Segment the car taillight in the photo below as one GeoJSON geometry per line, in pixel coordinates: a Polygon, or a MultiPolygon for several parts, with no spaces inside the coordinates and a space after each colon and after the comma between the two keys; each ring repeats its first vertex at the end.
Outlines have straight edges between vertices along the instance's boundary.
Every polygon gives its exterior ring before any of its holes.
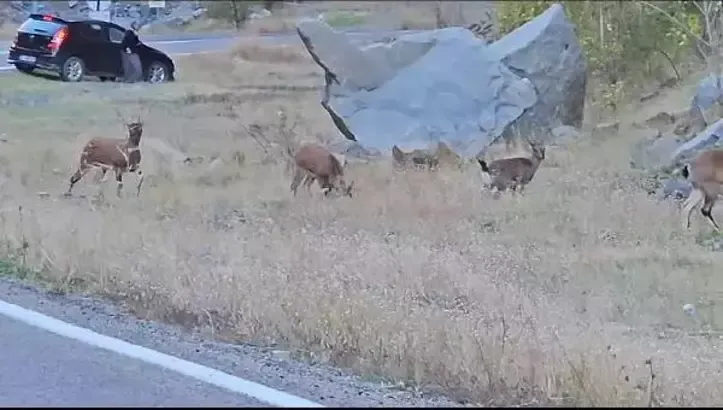
{"type": "Polygon", "coordinates": [[[67,39],[68,35],[67,27],[63,27],[54,35],[48,46],[49,49],[54,53],[58,51],[63,42],[67,39]]]}

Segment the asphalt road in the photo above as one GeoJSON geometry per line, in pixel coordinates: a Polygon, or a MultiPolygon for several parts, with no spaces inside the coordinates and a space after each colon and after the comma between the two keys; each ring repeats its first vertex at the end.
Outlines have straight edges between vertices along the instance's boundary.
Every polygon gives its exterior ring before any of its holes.
{"type": "MultiPolygon", "coordinates": [[[[242,37],[229,34],[201,33],[203,34],[159,35],[155,36],[141,36],[141,40],[151,46],[171,55],[184,55],[220,51],[224,51],[241,38],[251,38],[247,36],[242,37]]],[[[353,42],[363,43],[382,39],[389,36],[417,32],[415,31],[347,31],[346,33],[353,42]]],[[[274,44],[295,44],[302,45],[296,33],[272,34],[257,37],[274,44]]],[[[7,56],[7,52],[10,42],[0,42],[0,71],[11,71],[15,69],[5,63],[7,56]]]]}
{"type": "Polygon", "coordinates": [[[286,351],[254,345],[230,344],[214,341],[207,329],[191,332],[175,326],[139,318],[117,304],[82,295],[49,293],[30,283],[0,277],[0,403],[0,407],[25,406],[223,406],[336,407],[456,407],[460,404],[441,397],[362,380],[336,368],[294,360],[286,351]]]}
{"type": "Polygon", "coordinates": [[[269,406],[263,403],[181,375],[177,373],[114,353],[97,348],[0,316],[1,341],[0,362],[0,406],[49,406],[155,406],[269,406]]]}

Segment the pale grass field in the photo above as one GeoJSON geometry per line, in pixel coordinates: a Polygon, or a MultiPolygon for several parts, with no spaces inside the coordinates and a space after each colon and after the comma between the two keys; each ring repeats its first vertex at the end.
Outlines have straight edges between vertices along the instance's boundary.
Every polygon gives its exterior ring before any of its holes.
{"type": "Polygon", "coordinates": [[[60,290],[86,290],[124,300],[141,315],[209,328],[220,338],[285,346],[311,358],[483,404],[622,405],[721,405],[719,330],[723,325],[719,300],[721,256],[695,245],[696,232],[708,229],[697,212],[691,233],[681,232],[676,203],[657,202],[637,187],[640,176],[628,169],[629,134],[548,149],[548,158],[523,196],[505,196],[496,201],[481,191],[479,169],[394,173],[389,158],[368,164],[352,163],[346,172],[355,182],[355,198],[322,199],[317,189],[292,198],[283,156],[265,153],[244,133],[242,125],[261,124],[269,140],[278,141],[279,109],[300,120],[293,132],[297,140],[338,135],[319,103],[320,70],[299,50],[257,46],[253,51],[179,58],[179,82],[152,88],[91,83],[75,85],[14,76],[0,77],[4,96],[49,95],[48,104],[34,108],[10,105],[0,111],[2,131],[9,141],[1,146],[0,227],[4,256],[39,273],[32,274],[60,290]],[[85,139],[92,135],[121,135],[123,129],[113,107],[128,116],[142,113],[146,123],[142,145],[147,181],[140,199],[133,196],[134,176],[126,175],[125,197],[116,199],[112,179],[104,185],[105,201],[94,198],[99,188],[90,174],[76,187],[76,198],[61,199],[85,139]],[[222,158],[221,165],[179,166],[153,148],[161,141],[194,156],[222,158]],[[713,331],[704,337],[680,307],[693,302],[713,331]],[[651,381],[648,358],[656,378],[651,381]]]}

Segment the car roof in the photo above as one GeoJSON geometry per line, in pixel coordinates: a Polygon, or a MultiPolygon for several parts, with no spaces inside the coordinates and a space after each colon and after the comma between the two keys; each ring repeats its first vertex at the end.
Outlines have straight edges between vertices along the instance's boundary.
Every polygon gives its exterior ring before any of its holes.
{"type": "Polygon", "coordinates": [[[57,16],[51,15],[38,14],[30,14],[28,19],[43,20],[47,17],[53,18],[51,21],[61,24],[87,23],[95,23],[112,27],[119,28],[125,30],[125,28],[115,23],[102,20],[92,19],[64,19],[57,16]]]}

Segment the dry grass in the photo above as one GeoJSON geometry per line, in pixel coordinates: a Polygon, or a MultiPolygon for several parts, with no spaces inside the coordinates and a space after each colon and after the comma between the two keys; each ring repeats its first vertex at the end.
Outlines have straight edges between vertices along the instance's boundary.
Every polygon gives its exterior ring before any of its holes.
{"type": "MultiPolygon", "coordinates": [[[[627,167],[629,138],[617,137],[549,150],[549,156],[523,197],[504,196],[496,202],[480,192],[479,170],[393,173],[390,159],[370,164],[351,164],[348,173],[357,190],[355,199],[322,200],[319,193],[292,198],[282,158],[265,152],[242,132],[242,124],[260,123],[269,139],[276,140],[280,108],[301,120],[294,132],[300,140],[335,134],[332,123],[318,104],[319,71],[308,58],[297,58],[288,50],[259,50],[258,55],[202,55],[178,61],[183,80],[149,90],[119,85],[42,83],[28,77],[0,80],[4,93],[21,102],[40,93],[48,97],[43,110],[16,103],[3,108],[0,121],[9,141],[0,150],[0,226],[5,257],[39,271],[59,289],[83,288],[128,300],[143,315],[212,327],[220,337],[286,345],[336,364],[443,391],[481,403],[528,403],[612,405],[720,405],[718,336],[695,336],[697,330],[680,309],[684,303],[695,303],[714,331],[723,326],[717,290],[723,285],[719,269],[722,257],[696,246],[693,233],[681,233],[675,204],[655,202],[637,187],[638,176],[627,167]],[[123,131],[112,107],[129,115],[143,111],[147,126],[142,144],[147,181],[141,198],[106,195],[107,201],[61,198],[83,142],[90,134],[117,135],[123,131]],[[190,155],[221,159],[191,167],[172,163],[162,151],[150,149],[164,143],[190,155]],[[50,198],[37,197],[38,190],[52,193],[50,198]],[[651,382],[649,358],[656,377],[651,382]]],[[[92,197],[98,189],[89,174],[75,189],[92,197]]],[[[693,230],[708,229],[698,217],[693,230]]]]}
{"type": "Polygon", "coordinates": [[[15,24],[2,24],[0,27],[0,40],[7,41],[13,40],[17,32],[19,25],[15,24]]]}
{"type": "Polygon", "coordinates": [[[199,33],[203,32],[226,33],[230,33],[235,32],[235,28],[231,22],[216,20],[218,19],[206,18],[192,20],[185,25],[169,24],[156,24],[144,27],[141,31],[142,34],[158,35],[163,34],[169,34],[181,32],[184,33],[199,33]]]}

